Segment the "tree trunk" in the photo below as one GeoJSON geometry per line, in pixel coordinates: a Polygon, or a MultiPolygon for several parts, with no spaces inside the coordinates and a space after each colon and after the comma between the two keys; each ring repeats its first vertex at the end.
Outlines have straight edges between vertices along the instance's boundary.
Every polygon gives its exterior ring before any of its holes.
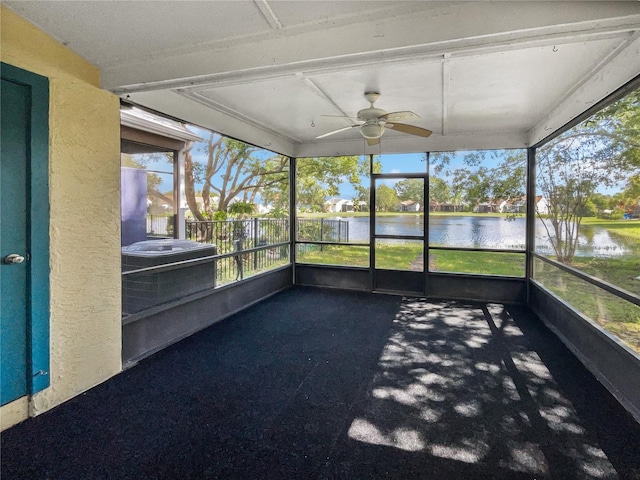
{"type": "Polygon", "coordinates": [[[185,154],[185,195],[188,206],[195,218],[200,221],[205,221],[206,219],[199,210],[195,196],[195,189],[194,187],[195,183],[193,175],[193,161],[189,150],[185,154]]]}
{"type": "MultiPolygon", "coordinates": [[[[207,220],[199,210],[195,196],[195,183],[193,175],[193,161],[189,150],[185,152],[185,195],[189,209],[198,221],[205,221],[207,220]]],[[[196,240],[204,242],[210,242],[212,235],[212,231],[210,227],[205,224],[201,224],[201,227],[196,229],[196,240]]]]}

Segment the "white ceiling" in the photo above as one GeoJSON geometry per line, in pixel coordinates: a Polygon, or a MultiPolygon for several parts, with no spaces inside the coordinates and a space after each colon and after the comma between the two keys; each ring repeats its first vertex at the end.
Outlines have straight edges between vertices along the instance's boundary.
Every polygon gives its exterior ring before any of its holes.
{"type": "Polygon", "coordinates": [[[69,47],[102,70],[102,86],[138,104],[286,154],[298,156],[477,148],[520,147],[533,144],[640,73],[640,2],[585,2],[301,1],[260,0],[210,1],[40,1],[4,1],[7,6],[69,47]],[[351,115],[368,106],[362,94],[370,89],[382,93],[376,107],[389,111],[412,110],[423,118],[410,123],[435,132],[427,139],[387,130],[379,146],[366,147],[356,128],[316,141],[318,135],[350,124],[344,120],[320,115],[351,115]]]}

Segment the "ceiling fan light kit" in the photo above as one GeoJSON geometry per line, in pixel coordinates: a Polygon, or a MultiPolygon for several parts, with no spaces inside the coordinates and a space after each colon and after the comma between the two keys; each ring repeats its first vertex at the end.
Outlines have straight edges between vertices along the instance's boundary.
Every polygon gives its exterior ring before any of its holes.
{"type": "MultiPolygon", "coordinates": [[[[432,132],[430,130],[407,124],[397,123],[397,120],[410,120],[422,118],[413,112],[407,111],[403,111],[388,113],[384,110],[374,107],[374,102],[379,98],[380,94],[376,92],[364,92],[365,99],[370,103],[370,107],[358,111],[356,118],[345,116],[338,116],[338,118],[345,118],[357,123],[348,127],[344,127],[324,134],[316,137],[318,139],[326,137],[354,128],[359,127],[360,134],[369,141],[381,138],[386,128],[417,136],[426,137],[430,136],[432,132]]],[[[329,117],[336,117],[330,114],[329,117]]]]}
{"type": "Polygon", "coordinates": [[[360,132],[363,137],[367,139],[375,139],[380,138],[383,134],[385,129],[383,123],[366,123],[360,127],[360,132]]]}

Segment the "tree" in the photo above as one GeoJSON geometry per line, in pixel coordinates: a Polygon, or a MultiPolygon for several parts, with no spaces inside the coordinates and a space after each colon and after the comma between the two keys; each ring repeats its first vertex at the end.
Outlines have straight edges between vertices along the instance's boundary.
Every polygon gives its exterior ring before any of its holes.
{"type": "Polygon", "coordinates": [[[339,157],[309,158],[298,159],[296,170],[296,200],[299,208],[303,208],[315,212],[321,212],[328,197],[340,195],[340,186],[347,181],[356,191],[355,201],[366,202],[368,198],[368,186],[362,185],[362,177],[368,174],[369,169],[367,157],[360,158],[356,156],[343,156],[339,157]]]}
{"type": "Polygon", "coordinates": [[[231,201],[240,196],[244,202],[253,204],[262,190],[277,184],[288,184],[288,157],[276,154],[264,159],[261,149],[211,132],[203,151],[206,155],[206,163],[194,162],[191,150],[185,153],[185,195],[189,208],[197,220],[208,220],[214,211],[226,211],[231,201]],[[202,208],[196,201],[195,184],[202,184],[202,208]],[[213,199],[217,205],[211,204],[213,199]]]}
{"type": "Polygon", "coordinates": [[[623,204],[625,208],[629,213],[633,213],[640,210],[640,175],[632,175],[628,180],[625,189],[621,194],[621,199],[623,204]]]}
{"type": "Polygon", "coordinates": [[[596,209],[596,214],[601,214],[605,210],[611,209],[615,207],[616,201],[613,196],[599,193],[595,192],[590,198],[591,203],[592,202],[596,209]]]}
{"type": "Polygon", "coordinates": [[[411,200],[417,202],[422,206],[424,206],[424,180],[415,178],[398,181],[394,186],[398,199],[402,201],[411,200]]]}
{"type": "Polygon", "coordinates": [[[451,200],[451,190],[448,184],[442,179],[434,176],[429,176],[429,200],[438,203],[438,204],[445,203],[451,200]]]}
{"type": "MultiPolygon", "coordinates": [[[[611,187],[636,175],[640,166],[640,91],[636,90],[592,116],[587,120],[560,135],[536,151],[536,187],[548,203],[548,211],[537,212],[558,260],[564,263],[571,263],[577,247],[579,229],[583,215],[592,214],[593,206],[601,208],[603,199],[595,196],[597,189],[604,187],[611,187]]],[[[524,186],[526,163],[523,151],[505,150],[491,153],[498,167],[487,166],[486,157],[487,153],[473,152],[464,156],[463,166],[454,169],[450,167],[455,157],[452,153],[433,154],[430,158],[436,173],[444,172],[446,176],[452,179],[452,190],[455,195],[463,191],[463,198],[474,203],[492,198],[513,199],[524,194],[524,186]]]]}
{"type": "MultiPolygon", "coordinates": [[[[455,158],[455,152],[445,152],[435,153],[430,156],[430,162],[436,174],[442,174],[451,179],[449,198],[455,198],[456,202],[460,204],[463,200],[473,205],[498,199],[509,201],[525,196],[526,182],[526,156],[523,150],[497,150],[495,151],[475,151],[464,153],[458,166],[452,169],[451,165],[455,158]]],[[[444,193],[443,186],[439,185],[440,190],[444,193]]]]}
{"type": "Polygon", "coordinates": [[[384,184],[380,184],[376,189],[376,211],[385,212],[397,210],[399,200],[397,195],[395,189],[392,188],[384,184]]]}

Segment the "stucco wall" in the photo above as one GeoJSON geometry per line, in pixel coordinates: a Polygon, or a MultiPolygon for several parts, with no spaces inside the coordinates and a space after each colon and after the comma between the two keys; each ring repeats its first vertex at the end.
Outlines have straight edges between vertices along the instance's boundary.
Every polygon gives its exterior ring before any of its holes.
{"type": "Polygon", "coordinates": [[[9,413],[18,420],[25,418],[30,412],[15,410],[29,410],[32,415],[41,413],[109,378],[121,370],[121,313],[119,180],[120,176],[119,103],[117,96],[99,89],[99,71],[80,57],[1,5],[1,43],[0,58],[3,62],[50,78],[49,147],[50,257],[51,316],[50,320],[51,386],[33,397],[27,408],[20,402],[3,407],[0,414],[9,413]]]}

